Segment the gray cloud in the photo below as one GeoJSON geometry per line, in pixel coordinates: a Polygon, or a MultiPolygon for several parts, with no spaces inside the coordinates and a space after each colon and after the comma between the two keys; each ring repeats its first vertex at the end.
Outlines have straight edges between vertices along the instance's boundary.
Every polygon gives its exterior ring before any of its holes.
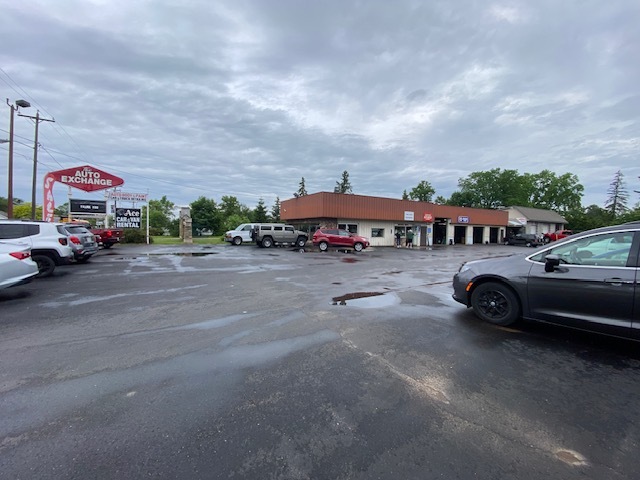
{"type": "MultiPolygon", "coordinates": [[[[622,169],[632,191],[640,170],[637,154],[640,141],[640,63],[633,61],[640,43],[640,6],[624,1],[519,2],[324,1],[320,2],[240,0],[222,1],[89,2],[82,0],[23,2],[0,1],[4,13],[0,18],[0,90],[9,99],[25,97],[58,123],[41,125],[41,172],[89,163],[124,177],[127,191],[149,191],[154,199],[164,195],[182,205],[203,195],[217,199],[230,194],[252,207],[262,196],[267,203],[291,197],[303,175],[309,191],[332,190],[343,170],[349,171],[355,193],[396,197],[427,179],[446,197],[456,189],[458,179],[474,171],[500,167],[532,172],[548,168],[560,174],[574,172],[585,186],[585,204],[602,203],[614,172],[622,169]]],[[[15,127],[20,143],[16,149],[16,196],[30,198],[33,125],[20,118],[15,127]]],[[[66,188],[55,187],[57,203],[66,202],[66,188]]],[[[0,124],[0,139],[9,128],[0,124]]]]}

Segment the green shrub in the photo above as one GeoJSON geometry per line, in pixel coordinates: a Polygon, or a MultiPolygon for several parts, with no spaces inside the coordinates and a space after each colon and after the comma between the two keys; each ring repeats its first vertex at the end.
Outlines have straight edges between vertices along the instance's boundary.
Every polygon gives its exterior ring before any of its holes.
{"type": "MultiPolygon", "coordinates": [[[[138,229],[126,229],[124,232],[124,238],[122,241],[123,243],[136,244],[146,244],[146,230],[138,229]]],[[[149,238],[151,244],[153,242],[153,238],[149,238]]]]}

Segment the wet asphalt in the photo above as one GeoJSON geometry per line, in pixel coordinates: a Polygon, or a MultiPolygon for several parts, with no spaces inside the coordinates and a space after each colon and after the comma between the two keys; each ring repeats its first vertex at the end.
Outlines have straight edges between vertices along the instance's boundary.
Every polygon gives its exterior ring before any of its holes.
{"type": "Polygon", "coordinates": [[[101,252],[87,264],[59,268],[52,277],[0,292],[0,479],[164,478],[201,479],[506,479],[633,479],[640,470],[640,344],[531,323],[508,329],[486,325],[451,298],[451,278],[465,259],[529,252],[526,248],[490,245],[448,246],[425,249],[372,248],[360,253],[301,251],[284,248],[261,249],[253,246],[119,246],[101,252]]]}

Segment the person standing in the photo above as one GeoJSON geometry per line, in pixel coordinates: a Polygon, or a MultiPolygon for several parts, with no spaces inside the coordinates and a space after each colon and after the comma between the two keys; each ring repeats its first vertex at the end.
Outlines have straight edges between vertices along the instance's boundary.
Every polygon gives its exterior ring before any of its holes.
{"type": "Polygon", "coordinates": [[[408,229],[406,235],[406,248],[412,248],[413,246],[413,240],[414,234],[412,230],[410,229],[408,229]]]}
{"type": "Polygon", "coordinates": [[[401,246],[401,235],[400,230],[397,229],[395,233],[396,244],[396,248],[400,248],[401,246]]]}

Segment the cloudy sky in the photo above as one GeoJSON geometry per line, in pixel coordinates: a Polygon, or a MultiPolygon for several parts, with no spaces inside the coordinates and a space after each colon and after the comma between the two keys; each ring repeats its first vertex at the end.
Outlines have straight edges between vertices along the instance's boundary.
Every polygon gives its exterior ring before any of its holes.
{"type": "MultiPolygon", "coordinates": [[[[219,201],[222,195],[233,195],[252,208],[261,197],[267,203],[291,198],[303,176],[308,192],[331,191],[346,169],[356,194],[399,198],[422,180],[429,180],[438,194],[447,197],[457,188],[458,179],[476,171],[498,168],[536,173],[544,169],[575,173],[585,188],[584,205],[605,203],[607,190],[617,170],[622,171],[635,204],[640,184],[640,5],[637,0],[538,0],[534,1],[432,0],[318,0],[0,0],[0,95],[12,102],[23,97],[33,105],[22,113],[55,118],[56,123],[40,123],[38,203],[42,203],[42,176],[49,171],[89,164],[125,178],[124,192],[149,192],[152,199],[164,195],[177,204],[187,204],[202,195],[219,201]]],[[[16,116],[15,196],[28,201],[31,196],[33,121],[16,116]]],[[[0,196],[7,196],[7,143],[0,145],[0,196]]],[[[0,140],[8,137],[10,108],[0,109],[0,140]]],[[[59,184],[54,191],[57,205],[66,202],[68,188],[59,184]]],[[[100,199],[103,194],[74,191],[74,198],[100,199]]]]}

